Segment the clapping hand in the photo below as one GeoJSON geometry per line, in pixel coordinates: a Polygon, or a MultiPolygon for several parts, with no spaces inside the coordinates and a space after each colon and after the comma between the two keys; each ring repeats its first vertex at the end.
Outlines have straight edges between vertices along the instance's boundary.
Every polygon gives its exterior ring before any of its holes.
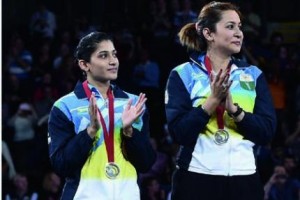
{"type": "Polygon", "coordinates": [[[232,83],[233,82],[229,80],[229,74],[228,72],[229,68],[225,70],[220,69],[218,73],[214,76],[211,72],[210,77],[210,81],[211,91],[213,96],[220,101],[221,101],[226,98],[227,95],[230,87],[232,83]]]}
{"type": "Polygon", "coordinates": [[[135,120],[136,121],[138,117],[142,114],[144,110],[144,106],[147,99],[144,93],[140,93],[139,98],[135,105],[133,107],[132,104],[132,99],[129,99],[129,100],[122,114],[123,132],[124,132],[128,133],[128,129],[130,133],[131,131],[132,133],[131,126],[135,120]]]}
{"type": "Polygon", "coordinates": [[[100,121],[98,113],[98,109],[94,92],[93,91],[90,98],[89,109],[90,121],[90,125],[88,126],[87,131],[91,138],[93,138],[97,135],[96,134],[100,127],[100,121]]]}

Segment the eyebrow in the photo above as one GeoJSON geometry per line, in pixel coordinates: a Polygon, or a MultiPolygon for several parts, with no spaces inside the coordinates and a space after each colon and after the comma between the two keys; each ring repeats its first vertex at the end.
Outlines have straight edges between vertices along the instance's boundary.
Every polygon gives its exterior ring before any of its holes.
{"type": "Polygon", "coordinates": [[[237,23],[234,21],[230,21],[226,22],[226,24],[231,23],[236,24],[241,24],[243,22],[240,21],[237,23]]]}
{"type": "MultiPolygon", "coordinates": [[[[102,50],[104,51],[99,51],[98,54],[109,53],[110,51],[106,50],[102,50]]],[[[115,53],[116,51],[117,53],[116,49],[112,50],[111,52],[115,53]]]]}
{"type": "Polygon", "coordinates": [[[237,23],[233,21],[228,21],[230,22],[226,22],[225,25],[230,25],[235,24],[233,25],[237,24],[239,26],[243,25],[242,24],[242,22],[241,21],[237,23]]]}

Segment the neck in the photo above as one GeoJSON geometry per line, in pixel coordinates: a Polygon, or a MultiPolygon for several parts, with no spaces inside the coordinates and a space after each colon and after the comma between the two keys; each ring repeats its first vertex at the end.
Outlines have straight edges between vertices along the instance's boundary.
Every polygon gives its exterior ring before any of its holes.
{"type": "Polygon", "coordinates": [[[210,50],[209,52],[208,50],[206,55],[209,57],[212,68],[213,71],[217,72],[221,69],[225,70],[227,68],[228,64],[229,63],[231,58],[229,56],[210,50]]]}
{"type": "Polygon", "coordinates": [[[87,79],[88,83],[89,83],[97,88],[98,90],[101,94],[103,98],[107,98],[107,92],[110,86],[110,81],[100,82],[102,81],[95,81],[94,79],[88,78],[87,79]]]}

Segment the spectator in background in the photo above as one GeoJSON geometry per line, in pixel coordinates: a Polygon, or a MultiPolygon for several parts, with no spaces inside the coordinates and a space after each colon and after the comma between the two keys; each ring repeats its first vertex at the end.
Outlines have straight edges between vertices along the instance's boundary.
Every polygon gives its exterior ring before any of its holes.
{"type": "Polygon", "coordinates": [[[64,58],[68,56],[70,56],[71,52],[70,53],[70,48],[68,44],[62,43],[60,46],[59,50],[58,48],[58,52],[55,56],[53,60],[53,68],[56,69],[60,68],[62,64],[64,58]]]}
{"type": "Polygon", "coordinates": [[[170,17],[171,25],[171,36],[172,38],[176,37],[178,29],[177,25],[175,23],[175,16],[179,13],[181,9],[179,0],[171,0],[170,2],[169,0],[168,7],[168,13],[170,17]]]}
{"type": "Polygon", "coordinates": [[[277,61],[277,57],[276,55],[276,60],[272,60],[269,64],[267,78],[268,84],[272,97],[276,113],[277,120],[277,124],[276,133],[274,138],[272,142],[272,146],[283,146],[284,144],[285,139],[288,133],[288,131],[286,128],[286,108],[287,101],[286,86],[286,82],[284,76],[284,70],[281,70],[280,67],[279,63],[277,61]]]}
{"type": "Polygon", "coordinates": [[[59,98],[59,94],[57,86],[53,79],[53,77],[51,73],[45,73],[41,79],[38,83],[34,90],[33,97],[32,97],[36,111],[38,117],[42,117],[48,114],[54,102],[59,98]]]}
{"type": "Polygon", "coordinates": [[[62,188],[62,184],[61,179],[57,174],[51,171],[47,172],[43,176],[42,183],[42,187],[40,191],[39,192],[39,199],[44,200],[59,200],[62,188]]]}
{"type": "Polygon", "coordinates": [[[268,181],[269,177],[273,174],[274,166],[279,163],[281,163],[281,159],[275,160],[274,157],[272,150],[271,141],[269,144],[265,145],[260,145],[256,146],[255,151],[256,160],[257,166],[257,170],[259,173],[262,184],[264,184],[268,181]]]}
{"type": "Polygon", "coordinates": [[[149,3],[153,3],[153,8],[151,13],[151,17],[152,19],[150,23],[152,33],[157,40],[157,42],[165,42],[162,40],[166,40],[169,38],[172,25],[169,14],[168,15],[167,9],[167,5],[166,0],[156,0],[149,3]]]}
{"type": "Polygon", "coordinates": [[[165,200],[166,198],[166,193],[161,186],[159,182],[158,178],[150,176],[145,179],[143,183],[143,188],[142,193],[141,200],[165,200]]]}
{"type": "Polygon", "coordinates": [[[53,81],[56,85],[58,90],[59,95],[63,95],[71,91],[75,85],[77,80],[81,77],[82,74],[76,65],[76,64],[72,55],[70,54],[68,55],[67,55],[62,58],[60,66],[56,69],[52,71],[54,72],[51,74],[55,74],[55,76],[52,76],[53,81]]]}
{"type": "Polygon", "coordinates": [[[96,27],[90,23],[90,22],[87,16],[86,15],[82,15],[77,19],[75,21],[75,37],[78,41],[84,36],[94,31],[96,31],[96,27]]]}
{"type": "Polygon", "coordinates": [[[25,45],[25,42],[22,37],[18,36],[13,37],[9,48],[9,52],[8,56],[7,61],[8,70],[11,75],[15,75],[22,83],[23,84],[28,84],[30,77],[31,79],[30,74],[32,70],[33,59],[31,51],[29,51],[25,45]]]}
{"type": "MultiPolygon", "coordinates": [[[[8,170],[8,175],[7,173],[8,177],[6,177],[10,180],[16,175],[16,171],[15,169],[14,162],[11,156],[10,150],[6,142],[2,140],[2,161],[4,158],[7,164],[8,170]]],[[[2,174],[2,178],[4,178],[5,177],[3,173],[2,174]]]]}
{"type": "Polygon", "coordinates": [[[134,67],[133,71],[133,75],[134,81],[139,90],[142,91],[147,94],[148,98],[152,101],[156,98],[157,98],[160,86],[160,69],[158,63],[157,63],[150,58],[149,52],[148,50],[144,48],[139,51],[138,62],[134,67]]]}
{"type": "MultiPolygon", "coordinates": [[[[180,10],[176,12],[172,19],[174,30],[177,33],[185,24],[195,22],[197,21],[197,13],[192,10],[192,1],[190,0],[182,0],[184,1],[179,1],[181,2],[180,6],[180,10]]],[[[179,43],[178,37],[175,38],[176,43],[179,43]]]]}
{"type": "Polygon", "coordinates": [[[5,198],[2,200],[38,200],[39,198],[38,193],[34,191],[30,191],[30,188],[27,176],[23,174],[18,174],[13,178],[12,183],[12,191],[5,195],[5,198]]]}
{"type": "Polygon", "coordinates": [[[9,109],[9,113],[8,117],[9,117],[17,111],[20,103],[25,99],[29,99],[32,94],[31,91],[32,90],[28,88],[26,84],[24,84],[21,80],[20,81],[16,75],[7,74],[9,75],[6,76],[2,78],[6,81],[3,82],[7,83],[3,85],[3,97],[4,101],[2,102],[7,102],[9,109]]]}
{"type": "Polygon", "coordinates": [[[284,44],[285,40],[283,34],[281,32],[276,31],[272,32],[272,33],[270,37],[270,45],[269,43],[270,47],[269,45],[270,50],[275,51],[273,52],[277,52],[280,46],[284,44]]]}
{"type": "Polygon", "coordinates": [[[5,195],[9,194],[11,191],[12,186],[11,185],[11,179],[9,177],[9,165],[7,161],[3,155],[2,153],[1,170],[1,186],[2,184],[1,193],[1,199],[4,199],[5,197],[5,195]]]}
{"type": "Polygon", "coordinates": [[[10,150],[6,142],[2,140],[2,163],[1,161],[2,167],[2,171],[1,176],[2,182],[2,199],[4,199],[5,194],[7,194],[10,192],[11,188],[11,183],[13,178],[16,174],[16,170],[15,169],[13,160],[11,156],[10,150]]]}
{"type": "Polygon", "coordinates": [[[158,182],[161,182],[165,175],[168,170],[169,166],[168,165],[169,163],[167,154],[164,153],[158,150],[158,147],[157,142],[154,138],[150,138],[150,141],[153,148],[156,152],[156,160],[154,164],[152,166],[150,170],[146,173],[140,173],[140,174],[139,178],[142,183],[149,177],[156,177],[158,182]]]}
{"type": "Polygon", "coordinates": [[[244,18],[243,19],[243,31],[245,35],[245,39],[251,41],[255,42],[261,41],[261,18],[259,14],[255,12],[254,8],[253,7],[253,1],[249,0],[246,0],[241,2],[242,6],[241,5],[241,10],[243,13],[244,18]]]}
{"type": "Polygon", "coordinates": [[[154,133],[159,137],[162,133],[162,122],[163,110],[161,101],[163,100],[162,95],[160,88],[160,72],[161,74],[160,68],[157,62],[150,57],[148,49],[143,48],[139,51],[138,58],[138,63],[134,66],[133,71],[133,80],[136,86],[137,86],[137,90],[142,92],[146,94],[148,99],[146,104],[149,109],[151,118],[150,119],[150,134],[154,133]]]}
{"type": "Polygon", "coordinates": [[[266,183],[264,187],[265,193],[264,200],[299,200],[300,196],[300,184],[299,180],[289,177],[284,167],[280,165],[274,167],[274,172],[267,183],[266,183]]]}
{"type": "Polygon", "coordinates": [[[121,63],[122,63],[120,69],[119,67],[118,75],[118,79],[116,80],[116,84],[122,86],[122,89],[126,90],[126,91],[134,93],[138,93],[137,89],[134,82],[133,72],[133,68],[137,61],[137,51],[139,48],[135,41],[135,39],[133,35],[133,33],[128,30],[121,28],[121,30],[117,29],[114,33],[115,41],[116,48],[118,49],[118,57],[121,63]]]}
{"type": "Polygon", "coordinates": [[[50,51],[51,51],[51,43],[46,41],[45,41],[37,47],[37,51],[34,56],[33,68],[32,72],[34,75],[34,79],[35,83],[39,82],[42,78],[45,73],[49,73],[52,71],[53,65],[52,67],[53,59],[53,58],[50,51]]]}
{"type": "Polygon", "coordinates": [[[297,120],[296,126],[293,132],[287,136],[286,140],[285,141],[285,145],[290,153],[295,156],[296,161],[300,162],[300,114],[298,117],[298,122],[297,120]]]}
{"type": "Polygon", "coordinates": [[[283,165],[289,177],[293,178],[294,179],[298,179],[300,182],[300,175],[299,166],[297,160],[296,160],[294,155],[287,153],[284,156],[283,161],[283,165]]]}
{"type": "Polygon", "coordinates": [[[41,81],[37,85],[34,91],[33,99],[34,105],[38,118],[37,125],[35,129],[36,134],[35,135],[36,144],[35,148],[37,153],[35,154],[36,162],[39,166],[38,171],[34,174],[39,180],[47,170],[51,167],[48,155],[48,119],[51,108],[54,102],[58,99],[59,95],[58,89],[56,84],[53,79],[52,74],[48,73],[45,73],[41,81]]]}
{"type": "Polygon", "coordinates": [[[161,58],[162,57],[158,55],[162,52],[170,51],[169,47],[170,43],[172,40],[170,36],[172,28],[172,24],[170,16],[167,9],[167,4],[166,0],[155,0],[149,2],[150,6],[149,17],[147,21],[145,19],[145,27],[149,32],[151,36],[151,43],[150,41],[146,41],[148,46],[152,49],[153,49],[152,53],[152,57],[154,57],[157,61],[157,58],[161,58]],[[156,50],[159,49],[159,51],[156,50]]]}
{"type": "Polygon", "coordinates": [[[35,146],[34,140],[35,136],[35,127],[37,120],[37,116],[35,110],[32,105],[26,102],[24,102],[19,105],[19,108],[15,115],[10,118],[7,124],[12,127],[14,131],[13,141],[11,151],[13,159],[15,162],[16,171],[20,172],[26,172],[32,171],[35,166],[34,150],[35,146]]]}
{"type": "Polygon", "coordinates": [[[68,56],[72,55],[72,49],[74,49],[74,44],[75,46],[74,40],[76,40],[76,37],[75,39],[72,31],[67,29],[64,29],[58,32],[57,31],[57,36],[52,46],[53,57],[52,72],[60,68],[63,63],[63,59],[68,56]]]}
{"type": "Polygon", "coordinates": [[[37,39],[38,41],[43,40],[52,40],[55,34],[56,28],[57,28],[56,21],[56,17],[54,13],[48,9],[46,5],[41,1],[40,0],[37,4],[37,9],[32,15],[30,21],[30,27],[29,27],[33,38],[37,39]]]}

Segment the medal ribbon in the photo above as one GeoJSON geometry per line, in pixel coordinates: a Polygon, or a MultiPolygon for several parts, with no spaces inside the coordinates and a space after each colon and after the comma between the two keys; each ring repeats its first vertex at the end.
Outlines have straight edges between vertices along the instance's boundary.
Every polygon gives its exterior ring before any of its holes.
{"type": "MultiPolygon", "coordinates": [[[[223,116],[225,111],[225,107],[223,105],[218,105],[216,109],[217,119],[218,128],[220,129],[224,129],[224,123],[223,116]]],[[[212,70],[211,62],[208,56],[205,56],[205,58],[204,63],[208,73],[209,76],[209,78],[212,70]]],[[[227,68],[231,68],[232,62],[230,61],[227,67],[227,68]]],[[[230,73],[230,70],[228,70],[228,73],[230,73]]],[[[221,104],[222,104],[223,100],[222,100],[221,104]]]]}
{"type": "MultiPolygon", "coordinates": [[[[103,117],[98,107],[98,113],[100,117],[101,126],[102,126],[104,134],[104,140],[105,142],[108,159],[108,162],[114,162],[114,102],[112,90],[109,88],[107,92],[109,109],[109,132],[107,129],[104,118],[103,117]]],[[[92,93],[89,87],[88,86],[87,80],[82,83],[86,95],[89,101],[92,93]]]]}

